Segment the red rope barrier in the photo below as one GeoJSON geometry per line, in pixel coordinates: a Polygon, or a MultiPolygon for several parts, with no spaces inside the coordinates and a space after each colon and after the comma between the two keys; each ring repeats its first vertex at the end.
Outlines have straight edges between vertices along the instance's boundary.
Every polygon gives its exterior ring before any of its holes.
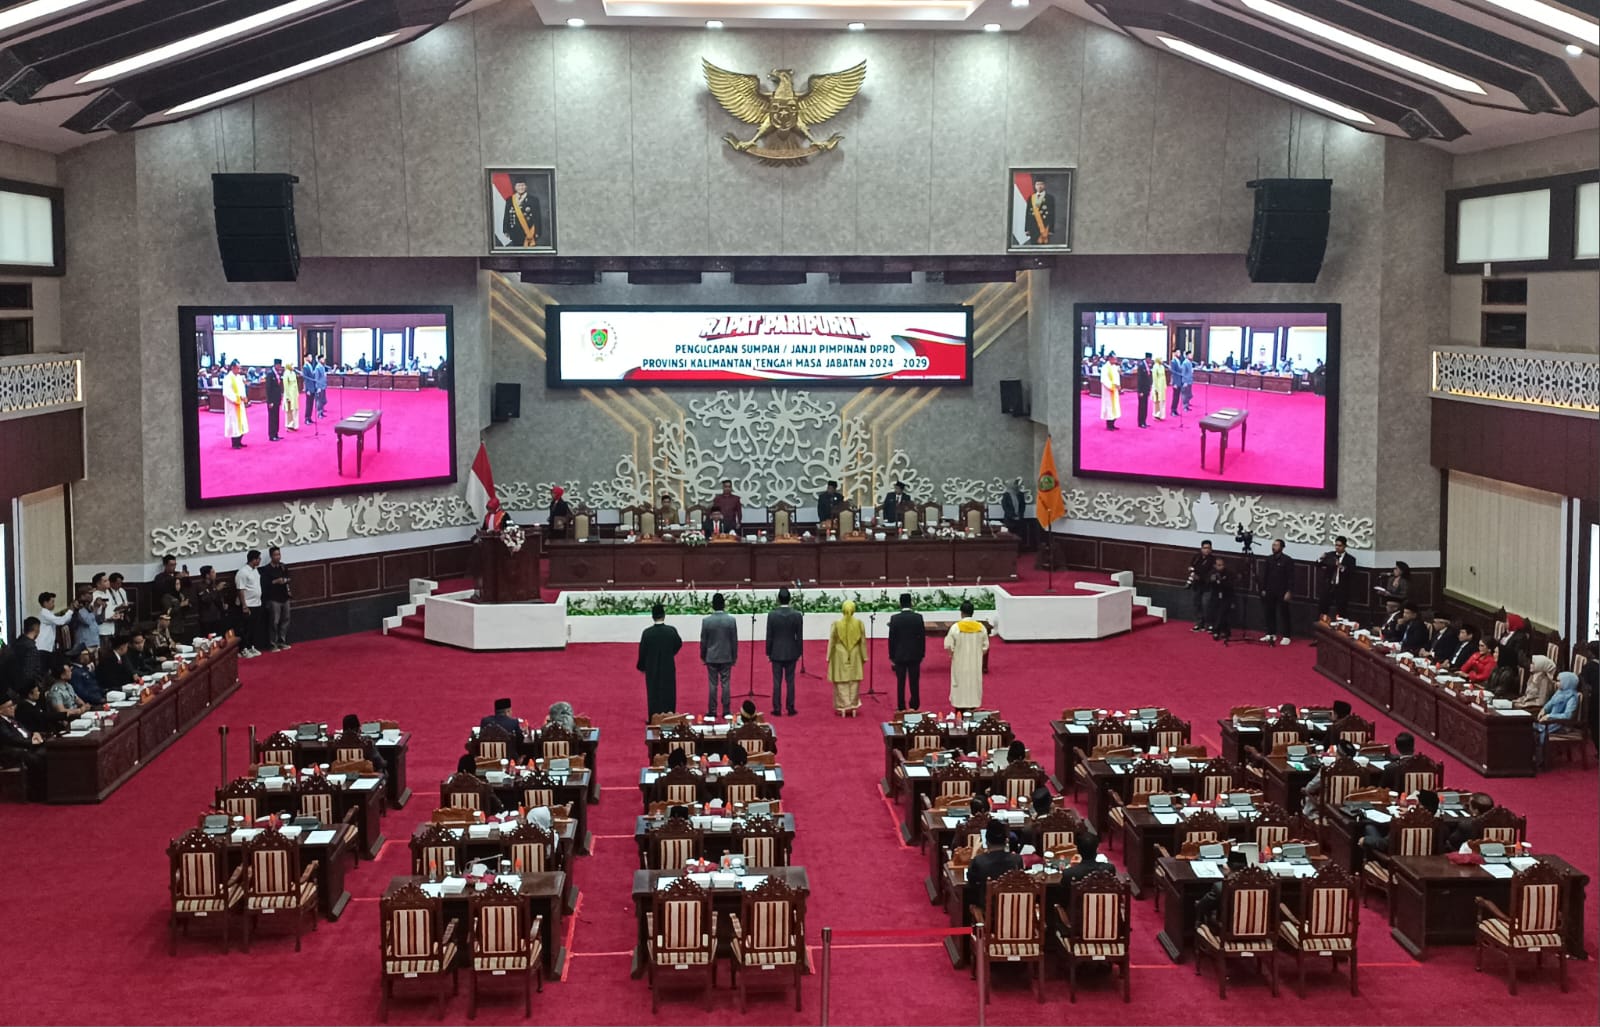
{"type": "Polygon", "coordinates": [[[925,937],[939,938],[957,936],[969,936],[972,932],[970,928],[920,929],[845,929],[833,928],[832,932],[835,939],[853,937],[892,937],[896,938],[925,937]]]}

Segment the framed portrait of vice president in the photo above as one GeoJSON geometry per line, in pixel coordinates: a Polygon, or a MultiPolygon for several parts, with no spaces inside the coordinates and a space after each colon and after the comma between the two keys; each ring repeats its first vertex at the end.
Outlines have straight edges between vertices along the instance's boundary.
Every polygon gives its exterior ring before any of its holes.
{"type": "Polygon", "coordinates": [[[485,170],[486,211],[490,253],[556,253],[555,171],[550,167],[494,167],[485,170]]]}
{"type": "Polygon", "coordinates": [[[1010,169],[1007,235],[1007,252],[1070,252],[1072,247],[1072,204],[1075,167],[1019,167],[1010,169]]]}

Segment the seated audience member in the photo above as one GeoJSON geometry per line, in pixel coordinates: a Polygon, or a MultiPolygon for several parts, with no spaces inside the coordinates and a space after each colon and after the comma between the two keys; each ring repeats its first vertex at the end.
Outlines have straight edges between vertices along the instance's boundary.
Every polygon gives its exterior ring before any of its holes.
{"type": "Polygon", "coordinates": [[[137,676],[153,674],[159,670],[159,662],[156,658],[147,637],[143,632],[135,631],[130,637],[128,653],[129,664],[137,676]]]}
{"type": "Polygon", "coordinates": [[[669,820],[674,820],[689,821],[691,817],[689,806],[678,804],[670,807],[667,815],[669,820]]]}
{"type": "Polygon", "coordinates": [[[1025,744],[1019,740],[1014,740],[1007,748],[1007,764],[1020,763],[1026,761],[1028,757],[1028,750],[1025,744]]]}
{"type": "Polygon", "coordinates": [[[1041,786],[1034,791],[1031,798],[1031,808],[1035,817],[1044,817],[1052,811],[1054,804],[1054,798],[1047,788],[1041,786]]]}
{"type": "Polygon", "coordinates": [[[0,767],[22,767],[27,771],[29,797],[36,801],[41,800],[45,793],[44,780],[45,764],[44,741],[42,734],[25,729],[16,719],[17,701],[14,695],[0,692],[0,767]]]}
{"type": "MultiPolygon", "coordinates": [[[[1557,689],[1546,700],[1536,718],[1537,746],[1535,757],[1536,766],[1543,766],[1545,745],[1550,735],[1558,731],[1575,728],[1580,708],[1579,681],[1578,676],[1569,671],[1559,673],[1557,689]]],[[[1536,662],[1542,657],[1535,657],[1536,662]]]]}
{"type": "Polygon", "coordinates": [[[728,761],[731,767],[742,767],[748,765],[748,753],[744,746],[739,744],[734,744],[729,747],[728,754],[728,761]]]}
{"type": "Polygon", "coordinates": [[[81,589],[77,594],[76,601],[73,605],[71,619],[72,644],[76,647],[98,648],[100,644],[100,618],[97,614],[93,592],[89,589],[81,589]]]}
{"type": "Polygon", "coordinates": [[[1500,650],[1499,661],[1501,666],[1508,667],[1515,671],[1525,666],[1528,661],[1528,654],[1531,638],[1529,627],[1525,618],[1518,614],[1508,613],[1506,618],[1507,632],[1499,641],[1500,650]]]}
{"type": "Polygon", "coordinates": [[[37,647],[37,639],[41,630],[41,621],[36,617],[29,616],[23,620],[21,633],[13,640],[11,646],[0,650],[0,688],[20,694],[27,684],[41,676],[45,669],[42,655],[37,647]]]}
{"type": "Polygon", "coordinates": [[[747,699],[742,702],[736,718],[736,726],[747,724],[756,724],[761,722],[757,707],[753,701],[747,699]]]}
{"type": "MultiPolygon", "coordinates": [[[[1390,836],[1386,826],[1381,830],[1379,825],[1368,822],[1364,825],[1363,837],[1358,841],[1367,851],[1387,853],[1390,836]]],[[[1418,804],[1432,813],[1437,814],[1439,806],[1439,793],[1429,790],[1422,790],[1417,793],[1418,804]]],[[[1435,849],[1438,849],[1439,837],[1435,836],[1435,849]]]]}
{"type": "Polygon", "coordinates": [[[1415,654],[1421,651],[1427,641],[1427,631],[1416,606],[1408,602],[1403,605],[1398,612],[1398,622],[1386,626],[1384,632],[1384,640],[1399,646],[1403,652],[1415,654]]]}
{"type": "MultiPolygon", "coordinates": [[[[1478,650],[1480,634],[1476,628],[1464,624],[1457,633],[1458,643],[1445,663],[1453,670],[1458,672],[1478,650]]],[[[1489,639],[1491,654],[1494,647],[1493,641],[1489,639]]]]}
{"type": "Polygon", "coordinates": [[[688,763],[688,755],[682,748],[672,750],[668,755],[666,767],[669,771],[674,769],[687,767],[688,763]]]}
{"type": "Polygon", "coordinates": [[[1480,686],[1489,682],[1497,664],[1495,643],[1487,637],[1476,638],[1475,651],[1456,669],[1458,673],[1472,683],[1480,686]]]}
{"type": "Polygon", "coordinates": [[[172,617],[170,613],[162,613],[157,619],[156,625],[146,637],[148,647],[156,659],[160,660],[170,658],[175,651],[176,646],[171,634],[172,626],[172,617]]]}
{"type": "MultiPolygon", "coordinates": [[[[1221,903],[1224,882],[1219,880],[1195,903],[1197,925],[1209,924],[1214,928],[1218,927],[1216,919],[1221,903]]],[[[1227,862],[1229,871],[1242,870],[1249,864],[1245,852],[1238,850],[1229,851],[1227,862]]]]}
{"type": "Polygon", "coordinates": [[[1514,707],[1533,711],[1542,710],[1555,691],[1556,664],[1547,656],[1540,654],[1532,657],[1531,669],[1521,693],[1513,702],[1514,707]]]}
{"type": "Polygon", "coordinates": [[[65,714],[54,712],[42,699],[40,682],[36,679],[17,700],[15,718],[26,732],[39,734],[47,738],[66,730],[68,718],[65,714]]]}
{"type": "Polygon", "coordinates": [[[1475,792],[1468,801],[1467,807],[1469,816],[1457,822],[1445,836],[1443,851],[1448,852],[1458,851],[1467,841],[1481,839],[1484,830],[1482,822],[1483,815],[1494,807],[1494,800],[1488,793],[1475,792]]]}
{"type": "Polygon", "coordinates": [[[1450,618],[1437,614],[1433,618],[1426,649],[1429,660],[1436,665],[1447,664],[1461,644],[1458,637],[1458,632],[1452,629],[1450,618]]]}
{"type": "Polygon", "coordinates": [[[969,802],[970,815],[976,815],[980,813],[988,813],[991,809],[987,796],[981,792],[974,792],[971,796],[969,802]]]}
{"type": "Polygon", "coordinates": [[[1064,870],[1062,884],[1069,886],[1073,882],[1101,870],[1114,872],[1114,868],[1109,862],[1099,862],[1097,857],[1100,840],[1099,835],[1090,829],[1074,836],[1080,860],[1064,870]]]}
{"type": "Polygon", "coordinates": [[[105,691],[100,684],[95,670],[96,648],[77,648],[72,654],[72,687],[81,700],[93,706],[100,706],[107,702],[105,691]]]}
{"type": "Polygon", "coordinates": [[[546,726],[554,725],[570,732],[576,731],[574,710],[570,703],[559,701],[550,705],[547,713],[546,726]]]}
{"type": "Polygon", "coordinates": [[[1397,792],[1404,781],[1405,769],[1401,761],[1415,753],[1415,737],[1408,732],[1401,732],[1395,736],[1392,749],[1393,757],[1380,773],[1379,784],[1383,787],[1397,792]]]}
{"type": "Polygon", "coordinates": [[[493,714],[483,717],[480,721],[480,728],[494,726],[506,731],[511,737],[513,741],[519,744],[524,740],[523,730],[519,722],[512,714],[512,702],[510,698],[500,698],[495,701],[493,714]]]}
{"type": "Polygon", "coordinates": [[[129,639],[125,636],[115,636],[107,640],[101,652],[96,671],[96,677],[101,688],[106,692],[124,690],[134,682],[135,672],[128,657],[129,639]]]}
{"type": "Polygon", "coordinates": [[[463,754],[458,757],[456,772],[472,774],[477,772],[476,761],[470,739],[465,745],[463,754]]]}
{"type": "MultiPolygon", "coordinates": [[[[1308,819],[1320,821],[1319,798],[1323,785],[1323,768],[1319,765],[1317,770],[1302,790],[1302,812],[1308,819]]],[[[1335,744],[1339,756],[1354,757],[1359,749],[1352,743],[1340,738],[1335,744]]]]}
{"type": "Polygon", "coordinates": [[[984,835],[985,849],[972,859],[967,869],[967,877],[964,898],[967,906],[983,910],[987,882],[1000,877],[1009,871],[1023,869],[1022,857],[1009,849],[1010,832],[1004,822],[992,821],[986,826],[984,835]]]}
{"type": "Polygon", "coordinates": [[[55,714],[71,719],[82,715],[90,710],[90,706],[79,697],[71,684],[72,672],[71,665],[63,662],[51,676],[44,693],[43,702],[46,709],[55,714]]]}
{"type": "MultiPolygon", "coordinates": [[[[349,713],[343,716],[342,729],[344,733],[357,735],[361,734],[361,719],[356,713],[349,713]]],[[[373,744],[368,750],[368,759],[372,764],[374,771],[382,773],[386,771],[386,762],[373,744]]]]}
{"type": "Polygon", "coordinates": [[[1336,723],[1353,714],[1353,707],[1348,701],[1342,700],[1335,700],[1331,703],[1332,719],[1332,723],[1336,723]]]}

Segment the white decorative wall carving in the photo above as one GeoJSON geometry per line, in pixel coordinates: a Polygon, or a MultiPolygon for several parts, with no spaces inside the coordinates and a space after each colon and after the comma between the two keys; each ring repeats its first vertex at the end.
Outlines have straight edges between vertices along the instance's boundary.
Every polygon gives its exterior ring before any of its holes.
{"type": "Polygon", "coordinates": [[[74,354],[65,355],[51,354],[0,360],[0,417],[42,414],[58,408],[67,408],[82,405],[82,356],[74,354]]]}
{"type": "Polygon", "coordinates": [[[1496,349],[1437,348],[1433,354],[1433,395],[1574,413],[1600,413],[1600,363],[1593,355],[1496,349]]]}

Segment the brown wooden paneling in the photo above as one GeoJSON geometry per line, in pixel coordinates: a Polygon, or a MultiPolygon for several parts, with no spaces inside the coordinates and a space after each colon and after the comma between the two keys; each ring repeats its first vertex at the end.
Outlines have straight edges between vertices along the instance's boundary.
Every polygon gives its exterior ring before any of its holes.
{"type": "Polygon", "coordinates": [[[1432,400],[1430,459],[1435,466],[1600,503],[1600,477],[1594,469],[1600,465],[1600,419],[1586,418],[1443,399],[1432,400]]]}
{"type": "Polygon", "coordinates": [[[8,503],[14,498],[57,485],[64,485],[84,478],[84,443],[82,410],[76,409],[0,420],[0,452],[9,456],[0,460],[0,502],[8,503]]]}
{"type": "Polygon", "coordinates": [[[1102,564],[1114,564],[1133,573],[1136,578],[1148,577],[1148,546],[1144,544],[1109,540],[1102,540],[1100,544],[1100,557],[1102,564]]]}
{"type": "Polygon", "coordinates": [[[1152,580],[1181,584],[1186,583],[1191,561],[1199,550],[1160,545],[1149,545],[1148,574],[1152,580]]]}
{"type": "Polygon", "coordinates": [[[293,597],[296,604],[301,605],[328,599],[328,575],[326,562],[313,562],[309,563],[291,565],[293,597]]]}
{"type": "Polygon", "coordinates": [[[1069,567],[1099,569],[1100,565],[1098,540],[1076,536],[1062,536],[1054,539],[1062,557],[1062,565],[1069,567]]]}
{"type": "Polygon", "coordinates": [[[468,542],[437,547],[433,551],[433,560],[432,575],[437,580],[465,576],[471,573],[473,548],[468,542]]]}
{"type": "Polygon", "coordinates": [[[382,571],[383,587],[390,591],[407,589],[411,578],[429,578],[433,572],[432,560],[428,549],[409,549],[382,555],[382,571]]]}
{"type": "Polygon", "coordinates": [[[380,561],[377,555],[333,560],[328,563],[329,597],[340,598],[378,591],[380,586],[380,561]]]}

